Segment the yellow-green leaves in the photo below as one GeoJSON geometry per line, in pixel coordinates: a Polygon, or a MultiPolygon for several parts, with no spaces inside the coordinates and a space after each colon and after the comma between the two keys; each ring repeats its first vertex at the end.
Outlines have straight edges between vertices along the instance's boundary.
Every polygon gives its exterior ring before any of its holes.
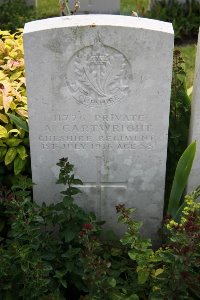
{"type": "Polygon", "coordinates": [[[0,125],[0,138],[7,138],[8,137],[8,133],[5,127],[4,127],[0,125]]]}
{"type": "Polygon", "coordinates": [[[22,145],[20,145],[17,147],[17,151],[19,155],[19,156],[21,159],[22,160],[26,160],[24,159],[28,156],[26,152],[26,148],[22,145]]]}
{"type": "Polygon", "coordinates": [[[26,164],[26,160],[21,159],[19,155],[15,158],[14,163],[14,174],[17,175],[21,173],[21,172],[24,168],[26,164]]]}
{"type": "Polygon", "coordinates": [[[24,170],[29,155],[28,130],[28,125],[27,120],[28,116],[27,111],[26,83],[25,79],[24,60],[22,32],[18,31],[17,34],[11,34],[7,31],[0,31],[0,109],[0,163],[4,162],[4,166],[8,166],[9,172],[14,169],[14,174],[17,175],[24,170]]]}
{"type": "Polygon", "coordinates": [[[157,277],[157,276],[161,275],[164,271],[164,269],[160,268],[159,268],[154,271],[156,272],[153,272],[153,276],[157,277]]]}
{"type": "Polygon", "coordinates": [[[21,139],[15,138],[11,138],[6,140],[5,139],[5,143],[10,147],[15,147],[19,145],[22,141],[21,139]]]}
{"type": "Polygon", "coordinates": [[[0,120],[4,123],[8,123],[9,122],[7,116],[4,114],[0,113],[0,120]]]}
{"type": "Polygon", "coordinates": [[[15,158],[17,154],[17,149],[14,147],[10,148],[9,148],[5,156],[5,165],[9,165],[15,158]]]}
{"type": "Polygon", "coordinates": [[[23,71],[16,72],[18,71],[15,72],[11,75],[10,80],[13,81],[17,79],[21,76],[22,72],[23,71]]]}

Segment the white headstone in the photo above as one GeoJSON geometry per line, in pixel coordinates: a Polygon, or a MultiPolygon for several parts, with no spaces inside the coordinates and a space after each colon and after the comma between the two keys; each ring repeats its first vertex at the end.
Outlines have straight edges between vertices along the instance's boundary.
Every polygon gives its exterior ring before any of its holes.
{"type": "Polygon", "coordinates": [[[200,32],[199,35],[197,49],[196,61],[195,72],[193,90],[193,97],[191,105],[191,117],[190,130],[189,141],[191,142],[194,140],[198,141],[197,142],[197,147],[196,156],[194,160],[192,169],[189,177],[187,190],[190,192],[197,188],[200,184],[200,32]]]}
{"type": "MultiPolygon", "coordinates": [[[[106,14],[119,14],[120,12],[120,0],[80,0],[80,7],[78,10],[77,14],[103,13],[106,14]]],[[[78,1],[74,0],[68,0],[69,6],[72,12],[74,10],[75,4],[78,1]]]]}
{"type": "Polygon", "coordinates": [[[107,228],[112,228],[118,232],[116,221],[115,205],[125,203],[127,207],[135,207],[137,211],[137,217],[144,222],[144,228],[145,234],[154,238],[162,220],[169,114],[173,48],[173,30],[171,24],[152,20],[122,16],[100,15],[85,15],[50,19],[37,21],[26,24],[24,34],[25,56],[30,132],[31,153],[34,188],[34,199],[38,202],[44,201],[49,203],[58,200],[60,187],[55,184],[58,174],[58,168],[56,164],[60,158],[67,157],[76,166],[76,175],[83,180],[84,184],[80,198],[80,203],[85,209],[94,211],[100,219],[107,220],[107,228]]]}

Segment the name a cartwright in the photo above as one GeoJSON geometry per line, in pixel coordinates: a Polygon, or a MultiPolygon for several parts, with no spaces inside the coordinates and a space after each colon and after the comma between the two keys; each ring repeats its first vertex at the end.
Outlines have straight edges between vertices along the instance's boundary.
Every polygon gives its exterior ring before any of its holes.
{"type": "Polygon", "coordinates": [[[92,125],[84,124],[79,125],[71,124],[65,124],[60,127],[56,126],[46,125],[46,130],[50,132],[61,130],[65,132],[140,132],[149,131],[152,129],[152,125],[146,124],[120,124],[116,125],[110,124],[90,124],[92,125]]]}

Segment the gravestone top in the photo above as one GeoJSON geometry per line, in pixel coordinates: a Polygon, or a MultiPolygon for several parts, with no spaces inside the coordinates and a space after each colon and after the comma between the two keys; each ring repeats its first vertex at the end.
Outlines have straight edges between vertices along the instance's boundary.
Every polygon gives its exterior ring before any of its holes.
{"type": "Polygon", "coordinates": [[[53,29],[72,27],[82,27],[86,26],[90,27],[103,26],[111,26],[122,27],[137,28],[143,30],[149,30],[168,33],[173,34],[173,28],[171,23],[165,22],[144,18],[124,16],[110,15],[100,15],[79,15],[62,17],[52,18],[41,20],[33,21],[25,24],[24,34],[34,32],[53,29]]]}
{"type": "Polygon", "coordinates": [[[161,223],[163,207],[170,99],[172,68],[173,46],[174,38],[171,24],[158,21],[124,16],[108,15],[79,15],[36,21],[26,24],[24,34],[26,76],[28,103],[32,174],[34,184],[34,201],[51,203],[59,199],[62,188],[55,184],[58,176],[58,168],[56,164],[61,157],[68,157],[70,162],[75,165],[75,175],[83,181],[82,194],[76,198],[77,202],[87,210],[95,212],[98,218],[106,221],[106,226],[119,234],[120,230],[117,224],[115,206],[120,203],[124,203],[128,207],[135,207],[137,212],[137,218],[144,222],[144,233],[155,240],[161,223]]]}

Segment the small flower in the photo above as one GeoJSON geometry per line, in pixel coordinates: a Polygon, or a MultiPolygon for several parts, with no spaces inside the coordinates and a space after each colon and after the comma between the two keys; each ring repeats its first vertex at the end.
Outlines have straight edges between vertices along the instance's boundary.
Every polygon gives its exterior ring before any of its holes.
{"type": "Polygon", "coordinates": [[[80,230],[79,235],[80,238],[84,236],[85,234],[82,230],[81,232],[80,230]]]}
{"type": "Polygon", "coordinates": [[[83,223],[83,228],[87,230],[92,230],[93,226],[91,223],[85,223],[84,225],[83,223]]]}

